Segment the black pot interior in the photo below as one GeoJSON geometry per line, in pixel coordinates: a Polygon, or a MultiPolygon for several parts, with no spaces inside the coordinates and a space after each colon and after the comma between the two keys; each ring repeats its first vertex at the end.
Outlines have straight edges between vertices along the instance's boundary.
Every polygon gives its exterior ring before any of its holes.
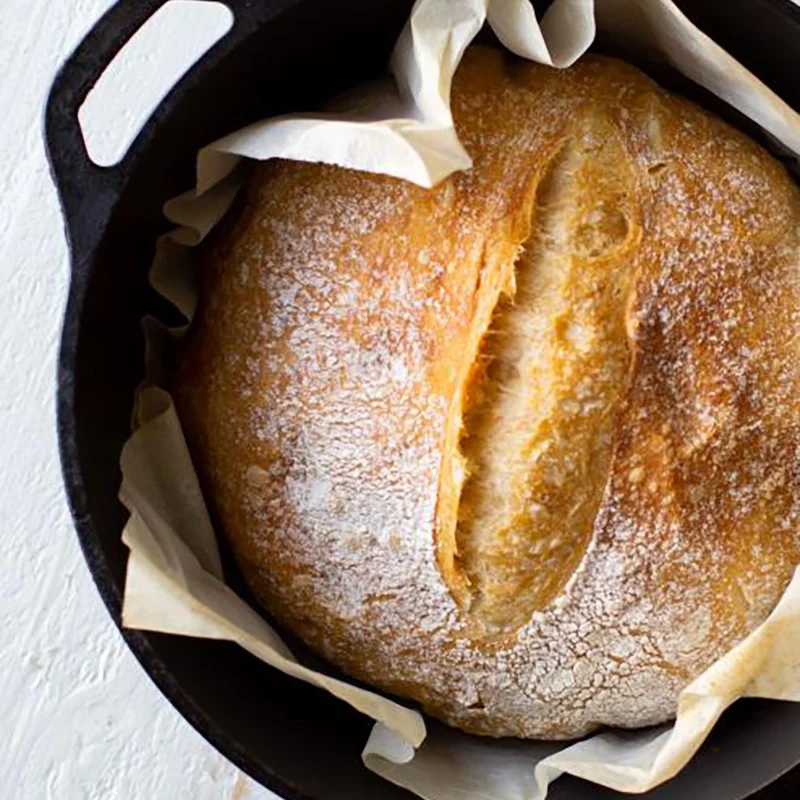
{"type": "MultiPolygon", "coordinates": [[[[139,321],[146,313],[173,314],[148,286],[146,278],[156,237],[165,230],[162,203],[193,184],[194,152],[203,145],[255,119],[289,111],[313,108],[328,95],[381,72],[413,0],[284,0],[280,2],[239,0],[229,3],[238,19],[233,31],[204,57],[163,102],[120,167],[104,170],[88,166],[76,146],[74,113],[106,53],[94,54],[89,47],[68,62],[55,84],[47,109],[47,139],[54,176],[62,197],[73,259],[73,281],[64,327],[58,379],[59,430],[65,479],[81,543],[101,594],[118,625],[127,553],[119,538],[127,516],[116,498],[120,480],[119,454],[128,433],[132,398],[142,372],[143,342],[139,321]]],[[[161,690],[203,735],[252,776],[286,797],[325,800],[398,799],[412,796],[372,775],[361,764],[360,753],[372,726],[366,719],[324,693],[274,671],[232,644],[123,630],[123,636],[161,690]]],[[[711,797],[732,800],[749,794],[800,761],[800,706],[748,700],[730,710],[695,760],[678,778],[647,795],[654,798],[711,797]]],[[[682,0],[679,5],[794,106],[800,108],[800,13],[781,0],[682,0]]],[[[94,44],[108,48],[115,35],[112,26],[161,2],[124,0],[112,10],[94,44]]],[[[553,799],[619,797],[616,793],[565,777],[552,786],[553,799]]]]}

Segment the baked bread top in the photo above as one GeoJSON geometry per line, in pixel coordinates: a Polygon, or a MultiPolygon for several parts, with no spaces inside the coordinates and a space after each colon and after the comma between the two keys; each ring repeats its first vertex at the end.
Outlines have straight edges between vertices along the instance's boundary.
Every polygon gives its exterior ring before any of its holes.
{"type": "Polygon", "coordinates": [[[780,164],[747,137],[618,60],[590,56],[564,72],[525,62],[489,48],[471,47],[457,72],[451,96],[456,128],[475,165],[428,191],[400,180],[322,165],[277,161],[258,164],[236,211],[221,225],[204,254],[201,303],[173,385],[179,413],[208,498],[250,586],[268,610],[327,659],[358,679],[422,703],[429,713],[473,733],[559,739],[580,736],[603,724],[634,728],[673,717],[679,690],[763,620],[779,598],[800,558],[799,191],[780,164]]]}

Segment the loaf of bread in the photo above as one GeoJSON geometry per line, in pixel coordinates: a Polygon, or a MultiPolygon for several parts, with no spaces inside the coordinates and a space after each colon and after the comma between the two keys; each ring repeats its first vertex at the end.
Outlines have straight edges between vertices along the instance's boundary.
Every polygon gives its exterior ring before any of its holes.
{"type": "Polygon", "coordinates": [[[800,558],[800,290],[797,188],[780,164],[745,136],[616,59],[588,57],[564,72],[529,63],[492,49],[472,47],[457,72],[451,97],[456,128],[475,165],[429,191],[396,179],[322,165],[276,161],[258,165],[240,203],[204,251],[201,307],[183,352],[173,387],[182,423],[210,505],[252,590],[273,616],[346,674],[419,703],[427,712],[466,731],[495,736],[570,738],[603,726],[642,727],[674,717],[679,691],[770,614],[800,558]]]}

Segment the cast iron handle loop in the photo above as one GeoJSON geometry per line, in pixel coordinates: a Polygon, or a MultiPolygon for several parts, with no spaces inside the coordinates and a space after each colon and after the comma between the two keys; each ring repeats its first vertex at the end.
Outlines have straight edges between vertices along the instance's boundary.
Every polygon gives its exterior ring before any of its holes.
{"type": "MultiPolygon", "coordinates": [[[[120,50],[153,14],[166,4],[169,0],[119,0],[99,20],[60,69],[52,85],[45,112],[45,138],[51,170],[60,198],[71,244],[89,245],[92,236],[100,233],[116,199],[123,177],[143,145],[142,140],[148,125],[143,127],[121,161],[111,167],[101,167],[94,164],[88,156],[78,121],[78,111],[88,93],[120,50]],[[75,224],[81,217],[94,220],[91,226],[75,224]]],[[[241,17],[246,18],[248,8],[253,8],[252,0],[224,0],[235,16],[234,29],[241,17]]],[[[178,85],[219,45],[232,35],[233,28],[185,73],[178,85]]],[[[73,253],[81,250],[73,247],[73,253]]]]}

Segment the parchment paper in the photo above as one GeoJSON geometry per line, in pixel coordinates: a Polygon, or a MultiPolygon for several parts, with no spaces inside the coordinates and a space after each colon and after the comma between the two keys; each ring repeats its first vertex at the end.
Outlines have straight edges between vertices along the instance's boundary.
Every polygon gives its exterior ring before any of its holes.
{"type": "MultiPolygon", "coordinates": [[[[161,349],[186,329],[165,330],[156,320],[145,320],[147,381],[136,397],[133,434],[123,450],[121,499],[132,514],[122,536],[130,551],[122,621],[128,627],[234,641],[269,665],[340,698],[377,722],[362,754],[366,767],[429,800],[541,800],[550,782],[565,772],[626,792],[644,792],[676,774],[694,754],[724,709],[741,696],[800,701],[800,569],[769,619],[699,677],[680,696],[676,723],[654,730],[600,734],[552,753],[552,744],[515,740],[491,741],[436,725],[428,735],[421,715],[390,700],[301,666],[262,617],[224,584],[216,540],[171,399],[158,385],[164,380],[161,349]]],[[[390,68],[394,79],[363,86],[323,113],[295,115],[259,122],[219,140],[199,153],[197,189],[167,203],[164,213],[180,227],[160,239],[150,274],[153,285],[191,319],[196,304],[191,252],[229,208],[241,181],[236,167],[241,157],[261,159],[281,157],[324,162],[397,176],[427,187],[472,164],[454,132],[449,106],[450,82],[465,48],[487,20],[503,44],[517,55],[557,67],[567,67],[586,51],[598,31],[614,42],[658,56],[744,113],[795,155],[800,154],[800,116],[690,23],[669,0],[556,0],[539,25],[528,0],[418,0],[392,54],[390,68]]]]}

